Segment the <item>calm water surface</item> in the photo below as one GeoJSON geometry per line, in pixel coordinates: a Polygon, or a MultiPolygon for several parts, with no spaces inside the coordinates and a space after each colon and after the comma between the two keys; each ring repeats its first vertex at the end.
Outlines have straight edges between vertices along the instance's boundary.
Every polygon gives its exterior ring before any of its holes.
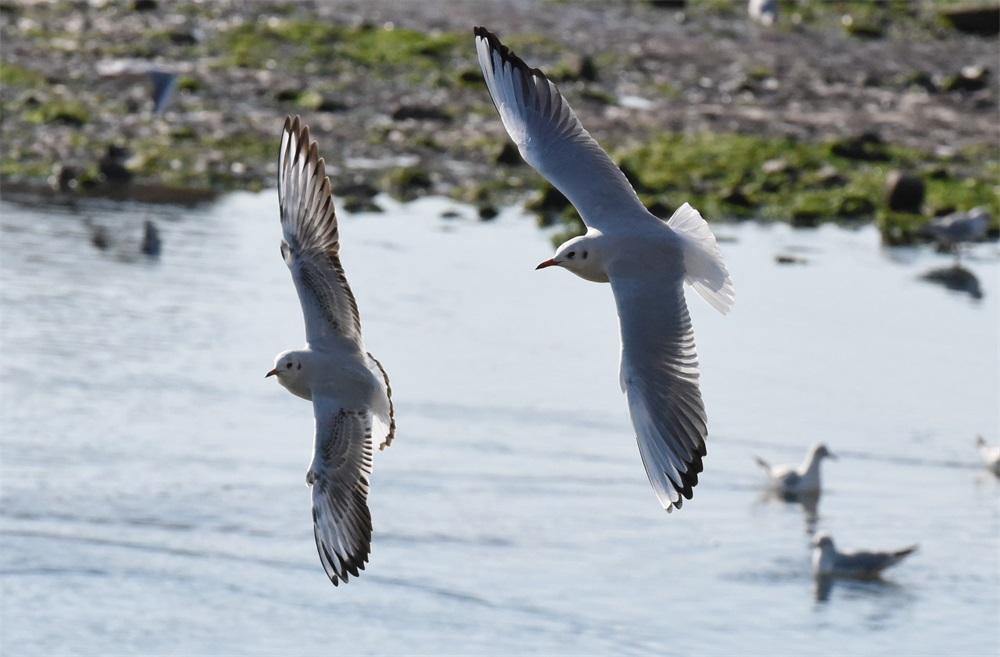
{"type": "Polygon", "coordinates": [[[471,209],[434,199],[403,206],[381,198],[387,213],[342,218],[343,261],[360,306],[368,345],[391,374],[400,432],[391,450],[376,454],[371,501],[376,532],[370,565],[361,578],[335,589],[325,578],[313,545],[306,474],[312,441],[311,407],[264,378],[276,353],[303,344],[302,316],[280,255],[276,198],[273,192],[232,196],[197,210],[100,203],[79,207],[0,204],[2,371],[0,650],[4,655],[417,654],[997,654],[1000,649],[1000,486],[978,464],[973,437],[1000,440],[1000,270],[996,245],[979,245],[964,261],[981,285],[981,300],[919,279],[952,259],[921,249],[886,252],[872,228],[795,231],[786,226],[724,225],[715,227],[738,291],[735,312],[723,318],[690,293],[712,435],[706,469],[693,501],[671,516],[661,510],[644,474],[617,381],[618,333],[611,290],[560,271],[533,271],[551,252],[550,238],[514,209],[482,224],[471,209]],[[818,597],[809,569],[809,528],[829,530],[841,546],[892,548],[919,542],[919,552],[876,583],[839,584],[818,597]],[[801,507],[767,499],[751,455],[796,463],[814,441],[825,441],[841,460],[824,464],[826,491],[812,520],[801,507]],[[142,221],[149,217],[162,229],[165,252],[154,261],[137,254],[142,221]],[[102,252],[89,241],[95,226],[108,228],[114,243],[102,252]],[[795,255],[807,264],[776,265],[776,254],[795,255]]]}

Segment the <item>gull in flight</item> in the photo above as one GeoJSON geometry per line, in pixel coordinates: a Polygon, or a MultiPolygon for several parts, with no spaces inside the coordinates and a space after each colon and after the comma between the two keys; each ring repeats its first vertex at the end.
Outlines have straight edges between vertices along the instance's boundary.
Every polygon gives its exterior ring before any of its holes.
{"type": "Polygon", "coordinates": [[[781,464],[773,466],[759,457],[754,457],[757,463],[766,473],[772,486],[779,492],[788,494],[811,493],[817,493],[821,491],[820,470],[820,462],[825,458],[837,459],[824,444],[816,444],[811,447],[804,463],[798,467],[781,464]]]}
{"type": "Polygon", "coordinates": [[[364,347],[357,305],[340,262],[338,221],[335,214],[330,182],[307,127],[289,116],[284,123],[278,162],[278,191],[282,231],[281,254],[290,271],[302,307],[305,323],[306,347],[280,353],[267,377],[273,376],[294,395],[313,402],[315,433],[313,458],[305,479],[312,488],[314,535],[321,562],[333,585],[359,574],[369,557],[372,531],[371,515],[367,502],[375,441],[381,439],[380,450],[392,443],[395,427],[389,379],[381,364],[364,347]]]}
{"type": "Polygon", "coordinates": [[[691,284],[711,306],[726,314],[734,300],[733,287],[712,232],[700,214],[685,202],[666,223],[649,213],[621,171],[585,129],[553,83],[540,70],[529,67],[484,27],[474,28],[479,61],[490,93],[503,124],[525,160],[566,196],[583,218],[588,232],[561,245],[553,257],[537,267],[559,266],[589,281],[610,283],[617,307],[621,337],[620,382],[626,397],[642,460],[654,491],[667,512],[682,506],[684,499],[691,499],[706,453],[707,419],[699,388],[699,370],[691,321],[681,283],[691,284]]]}
{"type": "Polygon", "coordinates": [[[837,550],[832,539],[827,532],[819,532],[811,543],[814,548],[812,560],[814,574],[818,577],[840,577],[862,579],[873,579],[879,577],[882,571],[895,564],[918,549],[917,545],[894,551],[864,551],[842,552],[837,550]]]}
{"type": "Polygon", "coordinates": [[[151,86],[151,96],[156,114],[163,114],[176,88],[178,72],[189,69],[176,64],[172,65],[152,61],[136,59],[115,59],[98,62],[97,67],[98,74],[103,78],[115,78],[134,79],[147,78],[151,86]]]}

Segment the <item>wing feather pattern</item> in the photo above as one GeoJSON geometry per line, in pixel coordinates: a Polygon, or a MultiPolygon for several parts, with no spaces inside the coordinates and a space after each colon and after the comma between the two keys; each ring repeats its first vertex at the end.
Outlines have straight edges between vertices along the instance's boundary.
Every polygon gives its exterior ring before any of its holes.
{"type": "Polygon", "coordinates": [[[372,420],[369,411],[340,408],[326,400],[315,400],[316,414],[316,432],[313,462],[307,475],[307,483],[312,486],[314,534],[318,553],[326,573],[334,585],[360,573],[369,557],[372,532],[371,514],[367,502],[372,465],[372,420]]]}
{"type": "Polygon", "coordinates": [[[572,109],[555,86],[539,69],[529,67],[484,27],[474,29],[479,60],[491,97],[505,127],[524,159],[559,190],[577,209],[586,224],[603,231],[611,218],[617,223],[629,217],[655,218],[645,208],[625,176],[601,147],[583,127],[572,109]]]}
{"type": "Polygon", "coordinates": [[[339,258],[339,231],[329,179],[326,174],[324,160],[318,156],[316,141],[311,141],[308,127],[301,124],[299,118],[288,117],[285,121],[279,154],[278,192],[283,236],[282,255],[291,273],[303,310],[307,342],[316,349],[328,348],[340,340],[360,349],[362,342],[358,308],[339,258]]]}
{"type": "MultiPolygon", "coordinates": [[[[643,280],[620,274],[610,277],[620,320],[622,346],[620,378],[626,396],[640,452],[649,480],[663,507],[669,512],[682,506],[684,499],[691,499],[706,455],[707,418],[699,387],[699,369],[693,330],[682,287],[666,285],[662,290],[643,284],[643,280]]],[[[683,273],[675,262],[663,261],[663,281],[681,277],[683,273]]]]}
{"type": "Polygon", "coordinates": [[[378,398],[374,412],[374,435],[384,437],[379,446],[380,451],[390,446],[395,436],[396,426],[394,414],[394,405],[392,399],[392,389],[388,374],[380,362],[369,352],[367,355],[369,359],[369,368],[377,378],[384,382],[383,388],[384,396],[378,398]]]}

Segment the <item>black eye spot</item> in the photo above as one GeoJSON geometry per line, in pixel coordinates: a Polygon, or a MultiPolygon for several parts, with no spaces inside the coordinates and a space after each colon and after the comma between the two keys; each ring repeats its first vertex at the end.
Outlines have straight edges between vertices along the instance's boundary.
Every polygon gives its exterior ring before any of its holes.
{"type": "Polygon", "coordinates": [[[588,253],[587,251],[583,251],[582,254],[582,259],[587,259],[588,255],[588,253]]]}
{"type": "Polygon", "coordinates": [[[291,369],[293,365],[292,362],[288,362],[286,365],[286,369],[291,369]]]}
{"type": "Polygon", "coordinates": [[[571,259],[575,257],[576,253],[575,251],[571,251],[567,254],[567,258],[571,259]]]}

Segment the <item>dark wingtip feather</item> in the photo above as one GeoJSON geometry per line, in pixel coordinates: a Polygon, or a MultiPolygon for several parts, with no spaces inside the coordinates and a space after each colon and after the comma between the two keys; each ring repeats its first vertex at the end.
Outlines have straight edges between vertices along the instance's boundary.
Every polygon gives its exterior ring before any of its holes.
{"type": "Polygon", "coordinates": [[[366,542],[361,552],[350,555],[345,558],[331,551],[319,536],[314,527],[314,534],[317,550],[327,575],[334,586],[338,586],[341,581],[345,583],[350,582],[350,576],[359,577],[369,559],[370,553],[370,542],[366,542]]]}
{"type": "Polygon", "coordinates": [[[502,61],[508,62],[514,67],[520,69],[530,75],[538,77],[544,80],[549,80],[546,76],[540,69],[528,66],[522,59],[500,41],[498,37],[487,29],[483,27],[475,27],[474,32],[475,36],[486,40],[491,51],[495,51],[499,53],[502,61]]]}

